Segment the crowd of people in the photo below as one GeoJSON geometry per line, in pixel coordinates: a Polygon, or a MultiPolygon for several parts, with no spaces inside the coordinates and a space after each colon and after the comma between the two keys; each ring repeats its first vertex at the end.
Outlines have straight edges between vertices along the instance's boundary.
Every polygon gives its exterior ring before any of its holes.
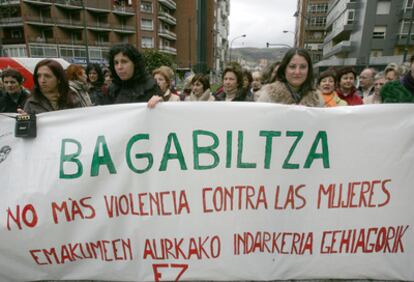
{"type": "Polygon", "coordinates": [[[149,108],[154,108],[159,102],[172,102],[187,101],[191,102],[212,101],[263,102],[320,107],[352,106],[366,104],[395,103],[414,103],[414,54],[410,60],[410,67],[404,67],[394,63],[389,64],[384,70],[379,71],[373,68],[365,68],[358,75],[352,67],[331,68],[314,77],[312,61],[307,50],[298,48],[288,50],[281,62],[274,62],[264,73],[256,71],[252,73],[235,62],[229,63],[223,72],[221,86],[212,91],[208,76],[201,74],[193,74],[186,78],[183,89],[177,90],[174,84],[174,70],[167,66],[160,66],[150,74],[146,72],[143,55],[131,44],[118,44],[111,48],[109,54],[109,68],[103,68],[98,64],[89,64],[86,68],[77,64],[71,64],[66,70],[54,59],[44,59],[37,64],[33,72],[34,87],[30,92],[22,87],[23,77],[17,70],[9,68],[2,71],[0,89],[0,112],[15,112],[23,114],[33,114],[73,108],[125,103],[146,102],[149,108]]]}

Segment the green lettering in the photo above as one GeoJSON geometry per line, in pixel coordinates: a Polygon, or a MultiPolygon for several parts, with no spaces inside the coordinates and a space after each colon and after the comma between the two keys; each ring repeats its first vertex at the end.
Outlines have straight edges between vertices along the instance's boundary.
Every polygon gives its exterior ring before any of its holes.
{"type": "Polygon", "coordinates": [[[314,141],[310,150],[304,166],[304,168],[310,168],[310,167],[315,159],[322,159],[323,161],[323,167],[326,168],[330,168],[329,153],[328,143],[327,139],[327,135],[326,131],[319,131],[314,141]],[[322,151],[321,153],[317,153],[316,151],[320,142],[321,142],[322,146],[322,151]]]}
{"type": "Polygon", "coordinates": [[[135,154],[135,158],[138,159],[147,159],[148,165],[143,169],[139,169],[134,166],[131,159],[131,149],[134,144],[140,140],[149,140],[149,134],[138,134],[136,135],[135,135],[128,141],[126,151],[126,158],[128,167],[134,172],[140,174],[141,174],[151,169],[151,168],[153,164],[153,157],[151,153],[143,153],[135,154]]]}
{"type": "Polygon", "coordinates": [[[60,167],[60,178],[63,179],[73,179],[82,176],[83,172],[83,167],[81,162],[77,158],[80,154],[82,150],[82,146],[81,145],[77,140],[73,139],[63,139],[62,142],[61,146],[60,167]],[[66,163],[67,162],[74,163],[77,167],[77,171],[71,174],[66,174],[64,171],[64,163],[66,163]],[[71,154],[66,154],[66,146],[69,142],[70,143],[77,145],[77,150],[75,153],[71,154]]]}
{"type": "Polygon", "coordinates": [[[99,169],[101,165],[106,165],[110,174],[116,174],[116,170],[111,157],[107,146],[106,141],[104,136],[98,136],[96,144],[94,151],[91,167],[91,175],[92,177],[100,175],[99,174],[99,169]],[[99,149],[102,144],[102,150],[103,154],[101,157],[99,154],[99,149]]]}
{"type": "Polygon", "coordinates": [[[238,148],[237,163],[237,167],[240,168],[256,168],[256,164],[254,163],[243,163],[242,159],[243,151],[243,143],[244,136],[243,131],[238,131],[238,148]]]}
{"type": "Polygon", "coordinates": [[[177,159],[179,162],[182,171],[183,170],[187,170],[187,168],[180,144],[177,137],[176,133],[170,133],[168,136],[167,143],[164,150],[163,156],[159,170],[160,171],[164,171],[166,170],[168,161],[172,159],[177,159]],[[171,148],[171,146],[174,142],[174,146],[176,149],[176,153],[170,153],[171,148]]]}
{"type": "Polygon", "coordinates": [[[271,158],[272,154],[272,145],[273,137],[279,137],[281,136],[281,132],[279,131],[260,131],[260,133],[259,135],[266,138],[265,153],[264,169],[269,169],[270,167],[271,158]]]}
{"type": "Polygon", "coordinates": [[[217,136],[213,133],[209,131],[199,130],[195,130],[193,133],[193,145],[194,165],[194,169],[199,170],[203,170],[215,168],[219,163],[219,155],[213,150],[217,148],[219,144],[219,140],[217,136]],[[212,138],[213,140],[213,144],[209,146],[204,147],[200,147],[198,143],[198,137],[201,135],[208,136],[212,138]],[[213,158],[213,163],[209,165],[200,165],[199,155],[201,154],[208,154],[212,156],[213,158]]]}
{"type": "Polygon", "coordinates": [[[230,168],[231,167],[232,151],[232,131],[227,131],[227,143],[226,160],[226,168],[230,168]]]}
{"type": "Polygon", "coordinates": [[[291,157],[297,145],[303,136],[303,131],[287,131],[286,134],[286,136],[291,137],[296,137],[296,139],[293,143],[285,160],[282,167],[284,168],[282,169],[299,169],[299,164],[295,164],[289,163],[291,157]]]}

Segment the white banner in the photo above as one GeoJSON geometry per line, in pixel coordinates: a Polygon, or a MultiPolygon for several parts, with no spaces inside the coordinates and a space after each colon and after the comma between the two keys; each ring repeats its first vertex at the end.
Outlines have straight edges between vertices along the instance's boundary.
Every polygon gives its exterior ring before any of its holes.
{"type": "Polygon", "coordinates": [[[0,201],[0,281],[22,281],[44,279],[100,279],[129,281],[313,279],[336,278],[414,280],[414,124],[413,105],[380,105],[323,109],[255,103],[164,103],[151,110],[144,104],[119,105],[62,111],[37,115],[37,138],[27,139],[14,137],[15,119],[0,115],[0,179],[2,194],[0,201]]]}

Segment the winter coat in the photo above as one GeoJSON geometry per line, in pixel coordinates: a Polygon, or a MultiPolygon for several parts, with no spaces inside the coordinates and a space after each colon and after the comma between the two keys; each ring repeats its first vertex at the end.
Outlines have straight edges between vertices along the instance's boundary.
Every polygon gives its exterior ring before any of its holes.
{"type": "Polygon", "coordinates": [[[109,90],[107,86],[105,85],[97,85],[91,84],[89,88],[89,94],[91,101],[93,105],[107,105],[112,103],[111,97],[109,95],[109,90]]]}
{"type": "Polygon", "coordinates": [[[83,107],[87,107],[92,106],[92,103],[90,97],[89,98],[88,88],[86,84],[78,80],[70,80],[69,82],[69,86],[72,91],[76,94],[75,97],[75,102],[76,104],[80,103],[83,107]]]}
{"type": "MultiPolygon", "coordinates": [[[[247,92],[243,89],[241,88],[237,90],[237,93],[235,97],[231,101],[233,102],[248,101],[246,100],[247,92]]],[[[223,87],[223,91],[215,93],[214,97],[216,101],[226,101],[226,93],[223,87]]]]}
{"type": "Polygon", "coordinates": [[[414,96],[407,88],[403,86],[400,81],[391,81],[387,83],[381,88],[380,92],[382,103],[414,103],[414,96]]]}
{"type": "Polygon", "coordinates": [[[109,89],[109,94],[113,103],[118,104],[125,103],[148,102],[153,95],[157,95],[162,96],[159,88],[155,80],[151,77],[147,76],[144,81],[140,81],[135,78],[133,78],[127,81],[122,81],[114,79],[109,89]]]}
{"type": "Polygon", "coordinates": [[[264,102],[284,104],[289,104],[287,105],[295,104],[312,107],[323,107],[323,102],[317,91],[309,91],[303,94],[299,102],[297,103],[294,98],[292,94],[289,90],[284,82],[276,81],[276,82],[263,86],[259,94],[258,92],[259,97],[257,102],[264,102]]]}
{"type": "Polygon", "coordinates": [[[29,114],[37,114],[41,113],[67,109],[83,107],[80,103],[80,101],[76,99],[76,95],[74,92],[70,91],[68,94],[73,102],[73,105],[60,105],[58,109],[53,108],[52,104],[50,102],[45,96],[41,95],[31,95],[27,100],[24,107],[24,111],[29,114]]]}
{"type": "Polygon", "coordinates": [[[348,104],[350,106],[358,105],[362,105],[363,103],[362,98],[359,96],[358,91],[355,87],[351,91],[351,93],[345,96],[339,88],[336,91],[340,99],[345,100],[348,104]]]}
{"type": "Polygon", "coordinates": [[[17,108],[23,109],[26,101],[30,94],[27,90],[23,89],[21,91],[15,94],[11,94],[7,93],[4,91],[0,91],[0,112],[5,113],[5,112],[10,113],[17,113],[17,108]]]}
{"type": "Polygon", "coordinates": [[[174,94],[169,88],[163,95],[162,97],[164,102],[177,102],[181,101],[180,96],[176,94],[174,94]]]}
{"type": "Polygon", "coordinates": [[[213,95],[211,93],[210,89],[208,89],[204,91],[201,96],[197,96],[192,92],[191,91],[190,95],[185,98],[185,101],[192,102],[210,101],[214,101],[215,99],[213,95]]]}

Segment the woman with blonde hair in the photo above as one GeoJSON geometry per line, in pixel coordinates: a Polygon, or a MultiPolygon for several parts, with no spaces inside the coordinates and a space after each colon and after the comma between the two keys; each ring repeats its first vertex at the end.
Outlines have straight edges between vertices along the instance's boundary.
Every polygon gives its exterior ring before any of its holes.
{"type": "Polygon", "coordinates": [[[154,70],[153,72],[153,76],[159,87],[162,93],[162,100],[165,102],[176,102],[180,101],[180,97],[171,91],[171,88],[173,72],[172,69],[166,66],[162,66],[159,68],[154,70]]]}

